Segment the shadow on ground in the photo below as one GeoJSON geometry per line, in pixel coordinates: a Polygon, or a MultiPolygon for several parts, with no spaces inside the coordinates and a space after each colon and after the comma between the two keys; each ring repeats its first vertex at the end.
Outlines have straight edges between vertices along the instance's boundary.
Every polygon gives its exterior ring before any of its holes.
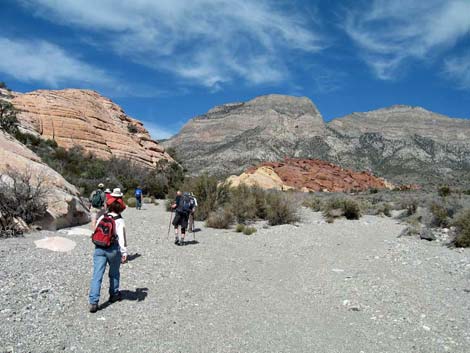
{"type": "MultiPolygon", "coordinates": [[[[127,300],[132,301],[136,301],[140,302],[145,300],[148,294],[148,288],[136,288],[136,290],[134,291],[126,290],[122,290],[120,291],[121,295],[121,301],[127,300]]],[[[113,304],[113,303],[108,300],[99,307],[99,310],[103,310],[107,308],[109,306],[113,304]]]]}

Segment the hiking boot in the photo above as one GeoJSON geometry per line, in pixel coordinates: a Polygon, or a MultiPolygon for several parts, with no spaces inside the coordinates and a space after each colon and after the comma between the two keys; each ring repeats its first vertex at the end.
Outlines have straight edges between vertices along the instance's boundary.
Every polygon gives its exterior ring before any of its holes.
{"type": "Polygon", "coordinates": [[[185,240],[183,238],[182,240],[181,238],[180,243],[181,246],[185,246],[186,244],[185,240]]]}
{"type": "Polygon", "coordinates": [[[96,313],[98,310],[98,304],[90,304],[90,305],[89,309],[90,313],[96,313]]]}
{"type": "Polygon", "coordinates": [[[179,245],[179,238],[177,237],[175,237],[174,245],[175,243],[175,245],[179,245]]]}
{"type": "Polygon", "coordinates": [[[109,301],[110,303],[114,303],[118,301],[121,301],[122,299],[122,297],[121,292],[117,292],[116,294],[112,295],[109,297],[109,301]]]}

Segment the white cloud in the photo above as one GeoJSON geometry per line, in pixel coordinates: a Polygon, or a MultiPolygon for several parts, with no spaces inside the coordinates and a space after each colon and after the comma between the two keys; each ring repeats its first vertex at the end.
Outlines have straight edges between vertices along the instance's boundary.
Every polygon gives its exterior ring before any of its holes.
{"type": "Polygon", "coordinates": [[[163,0],[140,0],[128,1],[104,0],[100,1],[90,0],[23,0],[27,7],[39,15],[52,21],[94,32],[101,45],[109,45],[117,53],[145,65],[158,70],[163,69],[173,73],[183,79],[216,89],[225,83],[240,79],[251,84],[279,82],[288,78],[287,58],[297,51],[308,52],[316,52],[322,49],[322,37],[312,29],[314,22],[303,15],[277,6],[266,0],[181,0],[177,1],[163,0]]]}
{"type": "Polygon", "coordinates": [[[347,10],[343,27],[346,32],[361,49],[361,54],[363,58],[371,67],[378,78],[383,79],[394,79],[405,62],[410,59],[425,61],[436,58],[454,45],[465,36],[470,34],[470,0],[425,0],[398,0],[394,1],[384,0],[374,0],[364,7],[347,10]]]}
{"type": "Polygon", "coordinates": [[[158,140],[163,139],[167,139],[176,134],[178,132],[167,128],[168,127],[163,127],[153,122],[147,121],[142,121],[144,124],[144,128],[146,128],[150,135],[151,135],[152,139],[158,140]]]}
{"type": "Polygon", "coordinates": [[[459,89],[470,90],[470,52],[465,53],[467,54],[457,57],[448,58],[445,62],[445,68],[444,73],[450,78],[459,83],[459,89]]]}
{"type": "Polygon", "coordinates": [[[86,84],[95,84],[107,86],[112,85],[112,79],[108,77],[105,72],[78,59],[72,56],[59,47],[46,41],[38,41],[12,40],[4,37],[0,37],[0,51],[1,55],[0,66],[0,72],[1,72],[21,81],[28,82],[34,81],[44,83],[51,87],[56,87],[65,82],[70,82],[86,84]]]}

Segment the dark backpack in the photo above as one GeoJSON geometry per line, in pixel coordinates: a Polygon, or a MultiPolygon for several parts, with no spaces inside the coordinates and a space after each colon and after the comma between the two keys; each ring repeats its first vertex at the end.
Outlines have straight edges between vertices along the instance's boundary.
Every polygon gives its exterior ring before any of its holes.
{"type": "Polygon", "coordinates": [[[121,216],[114,217],[108,214],[105,214],[100,221],[96,227],[92,235],[92,242],[97,246],[103,248],[107,248],[111,246],[115,242],[117,238],[115,220],[121,218],[121,216]]]}
{"type": "Polygon", "coordinates": [[[102,190],[96,190],[92,197],[91,202],[91,203],[94,208],[101,208],[104,204],[104,194],[102,190]]]}
{"type": "Polygon", "coordinates": [[[189,215],[191,211],[194,206],[194,200],[192,200],[191,196],[185,193],[182,197],[179,202],[179,205],[177,211],[184,214],[189,215]]]}

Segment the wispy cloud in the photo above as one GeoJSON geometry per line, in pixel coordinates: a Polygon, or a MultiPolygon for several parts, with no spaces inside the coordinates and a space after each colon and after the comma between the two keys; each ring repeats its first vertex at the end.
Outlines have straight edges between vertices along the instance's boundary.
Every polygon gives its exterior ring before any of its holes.
{"type": "Polygon", "coordinates": [[[164,127],[154,122],[148,121],[143,121],[145,127],[153,139],[157,140],[170,138],[172,136],[176,134],[178,129],[173,130],[166,127],[164,127]]]}
{"type": "Polygon", "coordinates": [[[459,89],[470,90],[470,50],[467,53],[461,56],[449,58],[445,61],[445,67],[444,74],[459,84],[459,89]]]}
{"type": "Polygon", "coordinates": [[[456,44],[459,40],[470,33],[470,0],[425,0],[399,0],[395,1],[381,0],[374,0],[365,6],[347,10],[343,27],[345,31],[361,49],[363,58],[373,70],[377,77],[385,80],[395,78],[406,61],[410,59],[425,60],[434,59],[456,44]]]}
{"type": "Polygon", "coordinates": [[[156,1],[152,0],[121,1],[111,0],[82,0],[78,2],[74,0],[23,0],[28,7],[38,15],[61,24],[75,27],[96,33],[96,39],[103,45],[108,45],[117,53],[139,63],[158,70],[167,70],[183,80],[218,89],[225,83],[240,79],[249,84],[256,84],[278,82],[285,80],[290,76],[286,58],[298,52],[317,52],[323,48],[323,40],[312,19],[288,9],[279,7],[279,3],[262,0],[181,0],[177,1],[163,0],[156,1]]]}
{"type": "Polygon", "coordinates": [[[0,72],[22,81],[27,82],[38,82],[45,83],[51,87],[57,87],[64,82],[82,84],[95,84],[101,86],[109,86],[113,84],[113,80],[102,70],[86,63],[74,57],[59,47],[46,41],[26,40],[13,40],[8,38],[0,37],[0,51],[1,55],[0,66],[0,72]]]}

